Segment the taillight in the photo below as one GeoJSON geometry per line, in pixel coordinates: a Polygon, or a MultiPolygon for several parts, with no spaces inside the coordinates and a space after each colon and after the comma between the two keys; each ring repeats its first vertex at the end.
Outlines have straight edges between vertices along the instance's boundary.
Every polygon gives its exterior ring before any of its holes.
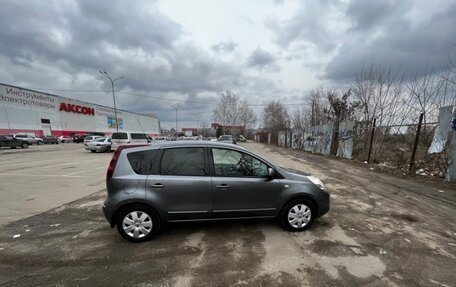
{"type": "Polygon", "coordinates": [[[109,179],[110,178],[112,178],[115,168],[121,152],[123,149],[137,147],[146,146],[148,146],[143,144],[141,145],[122,145],[117,148],[112,158],[108,167],[107,173],[106,177],[109,179]]]}

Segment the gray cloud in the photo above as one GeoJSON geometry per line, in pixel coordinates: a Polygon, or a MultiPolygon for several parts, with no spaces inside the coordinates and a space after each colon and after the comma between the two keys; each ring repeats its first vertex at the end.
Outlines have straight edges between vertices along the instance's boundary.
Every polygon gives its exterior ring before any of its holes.
{"type": "Polygon", "coordinates": [[[278,58],[271,53],[266,51],[265,51],[260,48],[257,48],[247,59],[247,66],[250,67],[261,69],[266,69],[264,68],[270,69],[275,72],[279,71],[280,67],[277,63],[278,58]]]}
{"type": "Polygon", "coordinates": [[[212,46],[211,49],[217,53],[229,53],[234,52],[239,44],[232,41],[229,41],[225,42],[221,42],[217,44],[212,46]]]}
{"type": "MultiPolygon", "coordinates": [[[[400,69],[408,75],[419,75],[424,72],[427,65],[437,71],[445,69],[448,63],[448,55],[454,54],[456,50],[456,30],[456,3],[442,8],[442,10],[432,15],[427,19],[417,19],[413,22],[404,17],[395,17],[382,25],[375,27],[376,33],[357,31],[353,31],[349,38],[343,43],[337,53],[328,64],[325,71],[324,77],[337,81],[349,79],[365,65],[376,64],[383,66],[392,66],[400,69]]],[[[364,18],[357,15],[354,21],[357,28],[363,23],[364,18]]]]}
{"type": "Polygon", "coordinates": [[[402,17],[413,4],[410,0],[396,1],[392,0],[376,1],[353,0],[350,3],[346,11],[346,15],[352,23],[352,28],[356,30],[368,30],[372,28],[377,28],[386,22],[402,17]]]}
{"type": "Polygon", "coordinates": [[[271,18],[266,19],[265,26],[275,32],[276,36],[276,43],[280,46],[286,49],[292,43],[296,41],[300,41],[313,44],[318,48],[328,53],[336,47],[335,38],[330,27],[327,25],[328,21],[343,5],[337,0],[326,0],[328,1],[314,2],[302,2],[300,9],[289,19],[285,21],[278,21],[277,19],[271,18]]]}
{"type": "MultiPolygon", "coordinates": [[[[225,62],[192,43],[182,40],[183,33],[180,25],[159,12],[154,1],[135,1],[134,5],[128,2],[96,1],[83,0],[73,2],[59,1],[36,4],[24,1],[3,3],[0,12],[0,67],[0,77],[3,82],[30,88],[40,88],[106,90],[111,87],[104,77],[98,74],[98,70],[107,70],[113,77],[125,76],[124,80],[116,82],[116,89],[142,95],[144,97],[118,93],[119,108],[140,112],[157,112],[162,122],[172,122],[174,117],[170,105],[175,100],[183,104],[188,112],[181,114],[189,117],[188,121],[193,121],[193,113],[198,114],[213,113],[209,101],[215,102],[217,92],[246,85],[255,79],[242,74],[243,65],[225,62]],[[199,98],[201,94],[206,94],[200,101],[191,101],[192,96],[199,98]],[[157,97],[150,99],[143,95],[157,97]]],[[[112,100],[108,93],[93,93],[58,91],[52,93],[110,106],[112,100]]],[[[219,51],[235,50],[238,44],[229,41],[218,45],[219,51]]]]}

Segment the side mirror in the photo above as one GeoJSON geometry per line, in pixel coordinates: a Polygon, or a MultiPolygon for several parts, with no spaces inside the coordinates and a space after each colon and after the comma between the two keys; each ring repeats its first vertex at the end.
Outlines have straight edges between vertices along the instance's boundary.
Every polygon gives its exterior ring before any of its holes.
{"type": "Polygon", "coordinates": [[[268,176],[271,180],[272,179],[275,177],[276,173],[276,171],[272,168],[268,168],[268,176]]]}

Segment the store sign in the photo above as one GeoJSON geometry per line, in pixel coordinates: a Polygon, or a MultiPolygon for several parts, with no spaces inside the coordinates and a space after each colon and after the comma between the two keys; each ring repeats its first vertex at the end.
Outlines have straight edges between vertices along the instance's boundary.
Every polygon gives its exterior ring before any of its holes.
{"type": "Polygon", "coordinates": [[[83,106],[71,104],[67,104],[62,102],[60,105],[60,111],[70,112],[80,114],[86,115],[90,115],[94,116],[95,114],[95,109],[90,107],[83,106]]]}

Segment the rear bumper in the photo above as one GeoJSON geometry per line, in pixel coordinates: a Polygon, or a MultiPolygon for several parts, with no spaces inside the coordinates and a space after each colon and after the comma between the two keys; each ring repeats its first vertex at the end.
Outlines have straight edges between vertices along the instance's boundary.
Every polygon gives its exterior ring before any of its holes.
{"type": "Polygon", "coordinates": [[[106,148],[106,146],[97,147],[93,147],[85,146],[85,149],[88,150],[100,151],[104,151],[106,148]]]}
{"type": "Polygon", "coordinates": [[[113,223],[113,209],[111,205],[110,206],[109,198],[105,200],[102,205],[102,210],[105,217],[109,223],[111,227],[114,227],[115,223],[114,221],[113,223]]]}

